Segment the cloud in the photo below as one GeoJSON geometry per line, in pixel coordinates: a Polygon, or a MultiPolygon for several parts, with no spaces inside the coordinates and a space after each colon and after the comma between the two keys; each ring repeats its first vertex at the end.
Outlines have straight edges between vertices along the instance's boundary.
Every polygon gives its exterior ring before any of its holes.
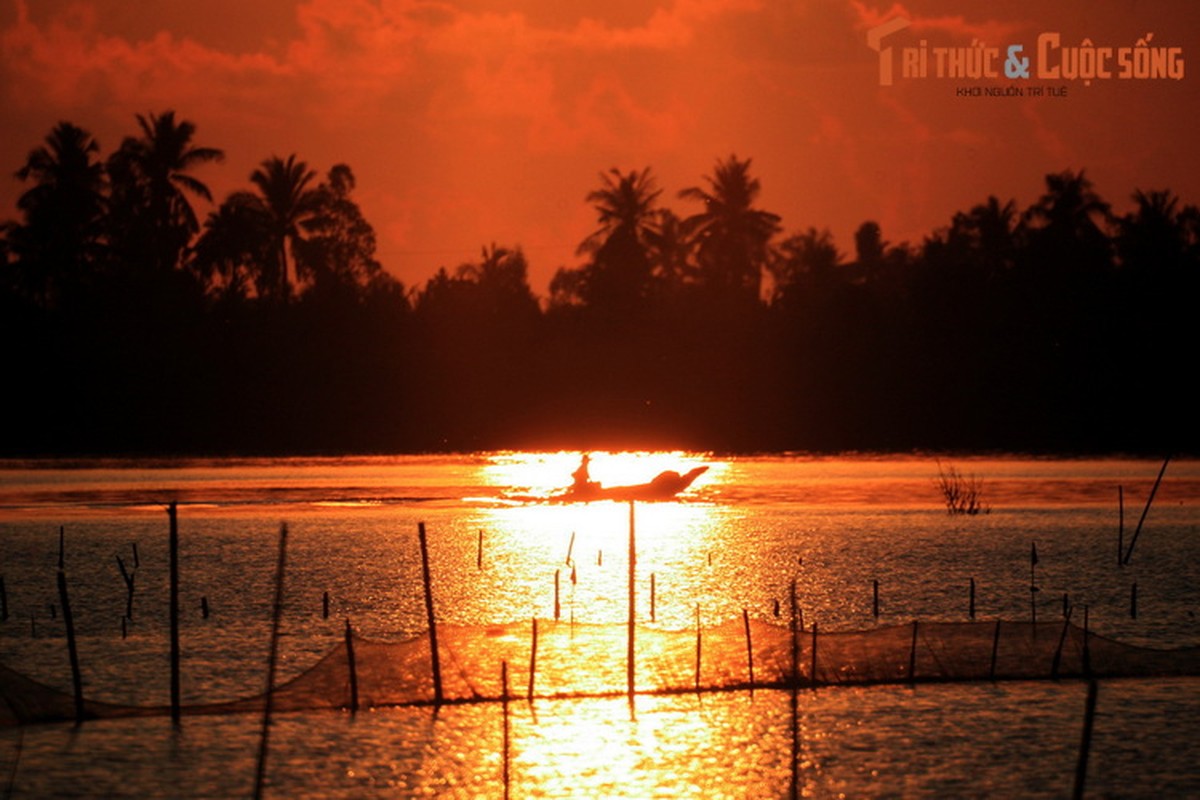
{"type": "Polygon", "coordinates": [[[265,55],[229,55],[163,31],[148,40],[133,42],[119,36],[103,34],[98,30],[96,15],[85,5],[72,6],[70,12],[40,27],[30,20],[26,1],[17,0],[18,19],[0,38],[0,54],[8,74],[6,84],[10,97],[28,108],[46,104],[66,110],[93,105],[99,99],[120,103],[139,102],[144,105],[175,94],[196,82],[221,82],[225,77],[252,73],[260,77],[280,76],[285,69],[265,55]]]}
{"type": "MultiPolygon", "coordinates": [[[[133,114],[172,108],[200,124],[204,143],[226,148],[233,172],[210,182],[218,196],[241,185],[255,162],[272,153],[297,152],[319,170],[343,160],[355,167],[363,207],[380,232],[380,246],[400,255],[383,259],[392,268],[429,273],[428,259],[441,252],[449,262],[473,256],[481,241],[566,242],[561,255],[544,257],[561,264],[593,222],[581,201],[596,173],[609,166],[668,168],[667,196],[699,179],[715,157],[732,151],[756,157],[756,166],[806,158],[797,145],[807,130],[827,133],[818,150],[829,162],[821,193],[849,177],[859,191],[876,189],[860,144],[862,112],[827,97],[831,74],[810,71],[871,58],[850,29],[845,7],[828,3],[792,8],[746,0],[684,0],[608,13],[602,3],[574,18],[561,14],[552,21],[530,14],[420,0],[310,0],[294,5],[294,33],[288,40],[234,53],[189,37],[186,31],[162,31],[137,39],[104,29],[86,5],[35,24],[25,12],[3,35],[3,58],[23,63],[25,104],[95,127],[97,114],[109,120],[108,129],[129,133],[133,114]],[[465,241],[461,256],[447,255],[465,241]]],[[[764,173],[764,185],[786,189],[783,177],[764,173]]],[[[815,199],[805,207],[809,218],[819,213],[815,199]]]]}
{"type": "MultiPolygon", "coordinates": [[[[856,15],[859,28],[864,31],[878,26],[896,17],[908,19],[911,23],[911,32],[923,35],[934,33],[946,34],[956,39],[966,41],[977,40],[984,43],[996,45],[1009,40],[1018,34],[1030,28],[1030,23],[1022,20],[1003,20],[988,18],[976,20],[968,18],[960,13],[932,13],[913,10],[900,3],[895,3],[883,10],[875,6],[868,5],[860,0],[853,0],[851,5],[856,15]]],[[[986,11],[990,6],[982,6],[981,10],[986,11]]],[[[925,7],[939,4],[924,3],[925,7]]]]}
{"type": "MultiPolygon", "coordinates": [[[[1195,173],[1195,148],[1158,146],[1157,135],[1188,142],[1185,93],[1197,84],[1097,88],[1046,107],[955,99],[951,83],[911,82],[884,89],[878,85],[878,55],[867,46],[865,31],[897,14],[913,21],[897,38],[945,43],[996,42],[1062,23],[1080,37],[1094,29],[1107,41],[1130,41],[1147,30],[1186,30],[1169,17],[1136,19],[1077,1],[1006,0],[966,10],[955,0],[769,2],[763,0],[404,0],[217,0],[219,11],[165,3],[136,14],[120,0],[15,0],[11,15],[0,9],[0,101],[9,111],[0,123],[0,169],[12,170],[59,119],[70,119],[95,133],[107,152],[134,129],[133,114],[173,110],[199,125],[198,140],[227,150],[226,166],[207,166],[202,177],[218,196],[245,187],[248,174],[263,157],[296,153],[321,173],[337,162],[350,163],[358,179],[357,197],[379,234],[381,261],[410,284],[425,281],[437,266],[474,258],[485,242],[525,246],[539,292],[556,265],[574,263],[574,246],[594,228],[593,211],[582,201],[603,169],[653,167],[664,189],[663,202],[686,212],[674,196],[731,151],[754,159],[764,206],[783,215],[786,228],[831,227],[842,246],[862,219],[878,219],[890,239],[918,239],[964,203],[1014,194],[1075,158],[1092,168],[1132,161],[1135,149],[1156,185],[1195,173]],[[226,14],[228,34],[204,15],[226,14]]],[[[11,208],[20,183],[0,181],[0,206],[11,208]]]]}
{"type": "Polygon", "coordinates": [[[337,127],[354,115],[365,121],[404,113],[417,125],[521,119],[527,123],[527,142],[538,149],[575,148],[624,139],[672,141],[678,134],[677,114],[686,115],[674,89],[655,77],[661,60],[692,46],[698,31],[722,15],[752,11],[760,5],[752,0],[681,0],[650,10],[639,21],[619,25],[597,16],[582,16],[569,25],[537,25],[522,13],[468,12],[442,3],[419,0],[309,0],[294,6],[297,34],[281,46],[236,54],[167,29],[137,40],[103,30],[95,6],[78,2],[39,24],[32,21],[27,0],[16,0],[17,20],[0,38],[0,56],[9,74],[6,92],[19,107],[68,113],[103,111],[122,115],[171,105],[192,116],[250,115],[255,124],[272,128],[268,120],[304,117],[304,124],[337,127]],[[643,58],[642,70],[629,67],[643,58]]]}

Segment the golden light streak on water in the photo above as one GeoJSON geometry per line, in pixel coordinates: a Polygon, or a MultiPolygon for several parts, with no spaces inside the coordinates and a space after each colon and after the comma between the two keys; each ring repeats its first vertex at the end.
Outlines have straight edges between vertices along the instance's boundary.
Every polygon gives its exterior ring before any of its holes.
{"type": "MultiPolygon", "coordinates": [[[[261,692],[276,534],[281,519],[290,522],[288,600],[281,654],[290,676],[310,667],[340,641],[346,617],[364,638],[397,643],[426,631],[415,530],[427,523],[447,675],[453,667],[451,629],[505,624],[518,632],[507,650],[510,670],[513,797],[787,797],[793,751],[789,697],[773,690],[636,697],[634,717],[624,696],[629,508],[625,503],[555,504],[545,498],[567,486],[581,454],[566,452],[150,464],[0,466],[0,530],[4,535],[4,570],[13,618],[0,631],[3,663],[66,690],[61,620],[47,616],[45,586],[57,563],[58,529],[64,524],[89,699],[152,705],[165,703],[165,498],[181,500],[185,591],[185,702],[230,699],[261,692]],[[112,561],[140,545],[135,621],[126,640],[119,632],[125,590],[112,561]],[[537,700],[525,702],[531,616],[542,621],[537,700]],[[554,648],[569,679],[611,696],[555,697],[554,648]],[[551,623],[554,572],[560,572],[562,622],[551,623]],[[610,641],[570,633],[572,622],[613,632],[610,641]],[[475,563],[478,531],[486,538],[481,568],[475,563]],[[214,610],[206,620],[196,608],[202,594],[214,610]],[[330,619],[321,614],[324,591],[334,600],[330,619]]],[[[797,579],[800,609],[826,633],[967,618],[967,580],[976,579],[980,619],[1024,619],[1029,612],[1029,542],[1037,540],[1043,615],[1056,616],[1062,594],[1089,607],[1093,632],[1154,648],[1196,645],[1198,465],[1172,461],[1131,566],[1116,567],[1117,493],[1123,487],[1128,536],[1161,463],[1154,460],[1065,460],[965,457],[944,462],[984,478],[989,514],[969,519],[947,516],[937,489],[934,457],[712,457],[701,453],[596,453],[591,477],[609,485],[644,482],[660,471],[707,463],[711,469],[677,502],[637,503],[638,688],[648,692],[670,631],[692,632],[702,605],[705,681],[720,669],[739,681],[745,670],[741,614],[758,624],[785,625],[790,582],[797,579]],[[1129,616],[1130,584],[1137,580],[1142,604],[1137,620],[1129,616]],[[657,575],[657,621],[650,622],[650,575],[657,575]],[[872,615],[872,580],[881,583],[882,616],[872,615]]],[[[801,796],[1059,796],[1075,759],[1084,687],[1066,681],[870,687],[805,691],[799,699],[801,796]]],[[[282,714],[272,748],[272,795],[500,797],[500,707],[481,703],[447,707],[434,717],[427,708],[282,714]]],[[[245,796],[258,719],[233,715],[186,718],[182,736],[165,720],[91,720],[83,727],[33,726],[7,739],[22,752],[14,796],[245,796]]],[[[1195,679],[1106,682],[1089,782],[1098,795],[1196,796],[1195,679]]],[[[673,685],[692,683],[694,638],[685,635],[672,663],[673,685]]],[[[756,660],[756,681],[769,678],[768,659],[756,660]]],[[[488,670],[477,683],[499,684],[498,670],[488,670]]]]}
{"type": "MultiPolygon", "coordinates": [[[[509,575],[512,590],[547,599],[539,613],[546,618],[611,623],[627,619],[630,510],[628,502],[563,503],[549,501],[565,489],[580,460],[580,453],[499,453],[480,468],[481,482],[503,493],[502,501],[482,504],[479,520],[486,539],[484,559],[509,575]],[[557,579],[557,593],[550,589],[557,579]]],[[[655,622],[665,593],[670,593],[677,623],[683,612],[706,600],[696,575],[727,532],[727,509],[704,498],[719,487],[729,465],[702,455],[679,452],[592,452],[591,478],[607,487],[646,483],[665,470],[684,472],[696,466],[710,467],[676,500],[635,503],[637,610],[638,623],[655,622]]]]}
{"type": "MultiPolygon", "coordinates": [[[[694,467],[709,466],[708,471],[697,479],[683,497],[694,498],[705,485],[719,484],[728,466],[725,462],[700,454],[677,451],[629,451],[621,452],[591,451],[589,464],[590,478],[606,487],[646,483],[662,472],[672,470],[682,473],[694,467]]],[[[544,500],[562,492],[571,484],[572,474],[580,464],[582,453],[569,451],[545,453],[506,452],[494,455],[480,470],[483,485],[509,488],[518,499],[544,500]]]]}
{"type": "Polygon", "coordinates": [[[639,698],[642,713],[632,712],[620,701],[599,701],[572,704],[570,714],[537,702],[518,721],[515,772],[519,779],[538,787],[542,797],[620,797],[697,796],[698,760],[715,756],[728,741],[705,717],[700,699],[683,703],[684,712],[657,698],[639,698]],[[537,715],[540,704],[544,714],[537,715]]]}

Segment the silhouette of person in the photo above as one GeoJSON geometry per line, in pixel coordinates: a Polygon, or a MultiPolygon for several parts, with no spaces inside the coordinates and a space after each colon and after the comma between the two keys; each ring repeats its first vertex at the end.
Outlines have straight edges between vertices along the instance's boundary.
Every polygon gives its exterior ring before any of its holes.
{"type": "Polygon", "coordinates": [[[577,490],[584,489],[591,483],[589,471],[590,455],[585,453],[582,457],[579,467],[572,473],[573,483],[572,487],[577,490]]]}

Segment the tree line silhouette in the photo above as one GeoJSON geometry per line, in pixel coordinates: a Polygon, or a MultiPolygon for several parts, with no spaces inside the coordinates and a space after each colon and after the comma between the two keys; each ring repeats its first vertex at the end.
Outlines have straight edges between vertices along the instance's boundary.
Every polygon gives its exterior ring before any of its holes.
{"type": "Polygon", "coordinates": [[[534,447],[690,447],[719,450],[1007,450],[1062,453],[1195,451],[1197,440],[1190,381],[1197,350],[1196,301],[1200,259],[1200,212],[1168,191],[1135,191],[1130,211],[1117,215],[1080,170],[1047,175],[1043,194],[1028,209],[990,196],[915,244],[890,244],[874,221],[858,227],[851,254],[841,252],[827,228],[786,232],[779,216],[757,206],[760,187],[749,159],[721,158],[699,184],[678,192],[679,212],[667,205],[652,169],[605,171],[585,200],[596,211],[597,229],[578,246],[579,265],[558,268],[546,299],[533,294],[522,248],[486,245],[477,260],[437,272],[421,286],[405,287],[379,264],[374,231],[354,200],[355,174],[340,163],[321,176],[295,155],[262,160],[243,189],[216,203],[195,168],[222,159],[222,150],[197,144],[195,125],[169,112],[136,117],[137,130],[106,158],[89,132],[67,121],[56,126],[19,168],[18,218],[0,226],[0,312],[8,355],[2,405],[5,455],[312,453],[434,451],[534,447]]]}

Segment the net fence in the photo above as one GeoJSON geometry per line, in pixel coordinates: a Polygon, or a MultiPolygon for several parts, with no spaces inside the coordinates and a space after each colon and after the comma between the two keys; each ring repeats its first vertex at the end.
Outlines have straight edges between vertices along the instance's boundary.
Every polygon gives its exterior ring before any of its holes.
{"type": "MultiPolygon", "coordinates": [[[[270,697],[275,711],[294,711],[549,698],[643,694],[923,682],[1177,676],[1200,676],[1200,647],[1161,650],[1133,646],[1091,633],[1069,622],[924,622],[847,632],[825,632],[741,619],[702,629],[668,631],[646,626],[635,627],[630,661],[630,629],[623,625],[588,625],[542,620],[483,627],[436,627],[437,671],[433,659],[434,639],[427,633],[404,641],[383,642],[350,634],[302,674],[275,687],[270,697]]],[[[75,720],[75,697],[0,665],[0,726],[75,720]]],[[[86,719],[162,715],[170,712],[168,706],[133,706],[83,700],[83,714],[86,719]]],[[[183,714],[220,714],[263,710],[267,693],[232,701],[184,706],[183,714]]]]}

